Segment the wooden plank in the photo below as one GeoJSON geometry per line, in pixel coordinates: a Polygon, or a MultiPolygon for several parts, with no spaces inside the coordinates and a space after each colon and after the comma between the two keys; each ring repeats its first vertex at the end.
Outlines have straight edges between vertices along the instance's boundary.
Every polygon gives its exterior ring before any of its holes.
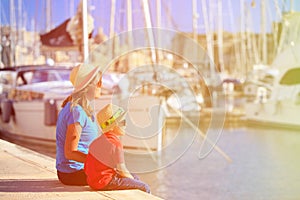
{"type": "Polygon", "coordinates": [[[124,200],[128,199],[133,200],[157,200],[162,199],[150,194],[137,190],[126,190],[104,191],[94,191],[88,186],[67,186],[60,183],[57,179],[55,165],[55,159],[5,141],[0,139],[0,199],[8,199],[12,200],[25,199],[31,200],[32,199],[38,199],[42,200],[47,199],[59,199],[72,200],[76,199],[99,200],[117,200],[121,199],[124,200]]]}
{"type": "Polygon", "coordinates": [[[105,191],[101,192],[102,194],[103,195],[109,197],[114,200],[120,200],[118,199],[127,200],[163,200],[160,198],[155,196],[139,190],[120,190],[116,191],[105,191]]]}

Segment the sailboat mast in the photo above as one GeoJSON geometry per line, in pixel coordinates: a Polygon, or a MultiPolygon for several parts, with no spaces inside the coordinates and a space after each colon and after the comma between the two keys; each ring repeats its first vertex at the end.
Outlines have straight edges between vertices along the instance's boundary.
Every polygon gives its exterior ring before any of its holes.
{"type": "MultiPolygon", "coordinates": [[[[275,23],[273,33],[274,37],[273,42],[274,40],[274,46],[273,57],[275,57],[278,49],[278,47],[279,41],[278,43],[279,37],[279,23],[275,23]]],[[[281,10],[278,4],[278,0],[273,0],[274,2],[275,7],[277,16],[281,21],[282,19],[282,15],[281,10]]]]}
{"type": "MultiPolygon", "coordinates": [[[[247,23],[246,24],[246,31],[247,45],[247,49],[250,59],[250,66],[253,66],[253,64],[256,64],[260,62],[259,54],[257,48],[257,44],[256,39],[257,41],[255,34],[253,34],[253,25],[252,21],[251,12],[250,13],[248,6],[245,11],[246,19],[247,23]]],[[[249,69],[252,70],[252,69],[253,68],[249,69]]]]}
{"type": "Polygon", "coordinates": [[[246,51],[246,47],[245,43],[246,39],[245,30],[245,2],[246,1],[242,0],[240,2],[240,10],[241,14],[240,25],[240,42],[241,50],[240,48],[241,58],[241,63],[240,70],[239,74],[246,75],[247,75],[246,70],[247,66],[246,51]]]}
{"type": "Polygon", "coordinates": [[[18,31],[17,33],[18,37],[18,43],[19,45],[21,41],[22,43],[22,35],[21,30],[23,27],[23,21],[24,19],[22,13],[22,0],[18,0],[18,7],[17,11],[18,19],[18,23],[17,27],[18,31]]]}
{"type": "Polygon", "coordinates": [[[150,12],[149,4],[148,0],[142,0],[142,6],[145,19],[146,29],[149,45],[151,52],[151,58],[153,73],[153,78],[156,82],[157,80],[157,73],[155,69],[155,65],[153,65],[157,63],[157,52],[155,49],[155,44],[153,32],[152,27],[150,12]]]}
{"type": "Polygon", "coordinates": [[[132,31],[132,26],[133,28],[132,21],[132,0],[127,0],[127,31],[132,31]]]}
{"type": "Polygon", "coordinates": [[[206,39],[207,45],[207,49],[209,60],[210,73],[211,79],[214,79],[215,77],[216,72],[215,71],[214,60],[213,49],[213,45],[212,36],[209,24],[209,20],[208,16],[206,0],[203,0],[201,1],[202,5],[202,10],[204,22],[205,27],[206,39]]]}
{"type": "Polygon", "coordinates": [[[266,7],[265,3],[266,4],[265,0],[261,0],[261,43],[262,47],[261,51],[262,55],[262,60],[264,64],[267,64],[267,44],[266,27],[266,7]]]}
{"type": "Polygon", "coordinates": [[[161,0],[156,0],[156,12],[157,10],[156,19],[156,26],[160,28],[161,26],[161,18],[162,14],[161,10],[162,12],[161,7],[161,0]]]}
{"type": "Polygon", "coordinates": [[[14,51],[15,53],[16,37],[16,25],[15,12],[15,8],[14,1],[10,1],[10,32],[10,42],[11,48],[10,55],[10,59],[9,61],[10,65],[15,66],[15,56],[14,51]]]}
{"type": "Polygon", "coordinates": [[[87,0],[82,0],[82,17],[83,33],[83,58],[86,63],[88,60],[89,54],[88,37],[88,18],[87,11],[88,13],[87,4],[87,0]]]}
{"type": "MultiPolygon", "coordinates": [[[[23,32],[23,20],[25,20],[25,18],[22,14],[22,1],[20,0],[18,0],[17,10],[18,22],[17,27],[17,31],[16,36],[17,34],[17,40],[16,44],[18,47],[19,48],[23,48],[24,40],[23,36],[22,38],[23,32]]],[[[23,60],[22,52],[18,51],[20,52],[16,52],[16,57],[17,57],[16,61],[16,65],[24,64],[20,62],[24,61],[23,60]]]]}
{"type": "Polygon", "coordinates": [[[132,18],[132,0],[127,0],[127,26],[128,36],[127,41],[128,45],[127,43],[129,49],[133,48],[132,47],[132,42],[133,44],[132,39],[133,37],[131,33],[133,27],[132,18]]]}
{"type": "Polygon", "coordinates": [[[52,8],[51,4],[51,0],[46,0],[46,32],[49,32],[51,29],[52,28],[51,21],[52,15],[51,17],[52,8]]]}
{"type": "MultiPolygon", "coordinates": [[[[161,0],[156,0],[156,27],[160,28],[161,26],[161,21],[162,11],[161,0]]],[[[162,36],[160,32],[161,31],[158,31],[157,36],[157,42],[158,46],[161,46],[162,38],[161,38],[162,36]]],[[[162,57],[163,59],[163,55],[162,51],[156,51],[157,56],[157,60],[161,60],[162,57]]]]}
{"type": "Polygon", "coordinates": [[[222,0],[218,0],[217,4],[218,16],[217,20],[218,26],[217,32],[218,50],[218,57],[219,69],[221,72],[224,71],[224,66],[223,49],[223,21],[222,8],[223,10],[222,0]]]}
{"type": "Polygon", "coordinates": [[[115,24],[115,16],[116,4],[116,0],[111,0],[111,4],[110,21],[110,27],[109,36],[113,41],[112,40],[111,53],[111,58],[114,58],[115,50],[115,40],[114,36],[115,32],[114,34],[115,24]]]}
{"type": "Polygon", "coordinates": [[[71,0],[69,4],[69,14],[70,16],[74,16],[75,7],[74,0],[71,0]]]}
{"type": "Polygon", "coordinates": [[[110,23],[110,30],[109,37],[112,38],[113,38],[114,34],[115,14],[116,1],[115,0],[111,0],[111,8],[110,23]]]}
{"type": "Polygon", "coordinates": [[[151,50],[151,59],[152,63],[156,63],[156,57],[155,46],[154,37],[152,31],[152,26],[150,14],[149,4],[148,0],[142,0],[142,4],[145,20],[147,31],[146,29],[150,48],[151,50]]]}
{"type": "Polygon", "coordinates": [[[290,0],[290,12],[294,12],[294,0],[290,0]]]}
{"type": "MultiPolygon", "coordinates": [[[[1,24],[0,31],[0,45],[2,42],[3,32],[3,28],[1,24]]],[[[2,14],[0,14],[0,23],[2,23],[2,14]]],[[[0,62],[0,68],[2,65],[2,59],[0,62]]],[[[4,12],[2,10],[2,6],[0,9],[1,13],[4,12]]]]}
{"type": "Polygon", "coordinates": [[[197,38],[198,32],[198,19],[199,15],[198,17],[197,4],[197,0],[192,0],[193,17],[193,39],[198,42],[198,36],[197,38]]]}
{"type": "MultiPolygon", "coordinates": [[[[237,66],[241,66],[241,55],[237,52],[239,52],[239,47],[237,43],[238,40],[237,35],[238,34],[234,34],[236,33],[232,34],[233,43],[233,47],[235,59],[234,64],[233,63],[229,69],[229,72],[232,73],[234,69],[235,71],[237,67],[237,66]]],[[[231,0],[228,0],[227,3],[229,14],[230,28],[234,29],[234,27],[236,27],[234,20],[233,13],[232,5],[231,0]]]]}

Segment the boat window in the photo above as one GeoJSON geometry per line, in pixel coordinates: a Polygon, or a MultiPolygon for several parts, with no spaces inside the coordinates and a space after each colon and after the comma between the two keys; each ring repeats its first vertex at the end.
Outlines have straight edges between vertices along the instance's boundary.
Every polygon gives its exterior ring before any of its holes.
{"type": "Polygon", "coordinates": [[[33,75],[31,82],[31,83],[35,83],[44,82],[48,81],[48,72],[46,71],[36,71],[33,75]]]}
{"type": "Polygon", "coordinates": [[[59,77],[57,72],[53,71],[48,71],[48,76],[47,81],[55,81],[59,80],[59,77]]]}
{"type": "Polygon", "coordinates": [[[47,71],[48,74],[46,82],[47,81],[68,81],[69,79],[70,74],[70,70],[51,70],[47,71]]]}
{"type": "Polygon", "coordinates": [[[50,70],[26,71],[19,73],[17,80],[17,84],[18,86],[22,85],[38,83],[42,82],[61,81],[69,81],[70,71],[71,70],[51,70],[53,69],[50,70]]]}
{"type": "Polygon", "coordinates": [[[29,83],[30,83],[31,80],[33,75],[33,72],[29,71],[30,72],[20,73],[17,80],[17,84],[18,86],[21,85],[25,85],[29,83]]]}

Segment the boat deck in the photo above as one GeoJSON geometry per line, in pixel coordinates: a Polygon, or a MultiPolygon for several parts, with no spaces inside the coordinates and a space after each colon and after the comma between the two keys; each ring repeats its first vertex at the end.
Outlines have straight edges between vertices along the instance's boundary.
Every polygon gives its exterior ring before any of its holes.
{"type": "Polygon", "coordinates": [[[65,186],[59,182],[56,176],[55,163],[55,159],[49,157],[30,150],[3,140],[0,140],[0,199],[62,199],[66,200],[71,199],[86,199],[91,200],[95,199],[100,200],[116,200],[120,199],[124,200],[128,199],[133,200],[141,200],[139,199],[147,200],[162,199],[156,196],[137,190],[100,191],[91,190],[88,186],[65,186]]]}

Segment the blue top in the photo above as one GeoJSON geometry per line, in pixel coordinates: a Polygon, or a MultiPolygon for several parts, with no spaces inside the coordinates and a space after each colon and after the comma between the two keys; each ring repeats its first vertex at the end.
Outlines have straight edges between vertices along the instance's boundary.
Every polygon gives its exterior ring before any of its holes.
{"type": "Polygon", "coordinates": [[[70,109],[71,104],[69,101],[59,113],[57,122],[56,127],[56,169],[61,172],[66,173],[70,173],[75,172],[84,168],[84,164],[73,160],[69,160],[65,158],[64,151],[64,146],[66,137],[66,133],[68,125],[73,124],[79,122],[82,128],[82,131],[78,145],[78,150],[86,154],[88,153],[88,148],[90,144],[93,140],[99,136],[98,131],[99,131],[96,120],[89,118],[86,113],[80,105],[78,105],[72,108],[72,112],[70,109]]]}

